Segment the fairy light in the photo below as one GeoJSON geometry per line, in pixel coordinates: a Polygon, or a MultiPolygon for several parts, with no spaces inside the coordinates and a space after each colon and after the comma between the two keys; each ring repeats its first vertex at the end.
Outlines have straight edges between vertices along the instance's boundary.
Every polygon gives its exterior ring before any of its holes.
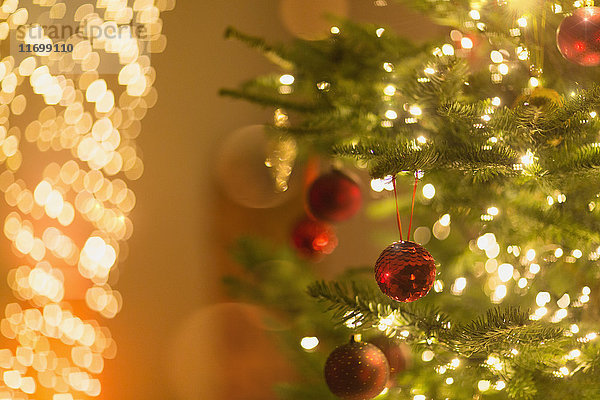
{"type": "Polygon", "coordinates": [[[378,329],[381,331],[385,331],[393,326],[394,322],[394,316],[395,315],[391,314],[387,316],[382,318],[381,318],[378,325],[378,329]]]}
{"type": "Polygon", "coordinates": [[[469,12],[469,16],[474,20],[480,20],[481,17],[479,11],[477,10],[472,10],[469,12]]]}
{"type": "Polygon", "coordinates": [[[300,342],[301,347],[305,350],[311,350],[315,349],[318,345],[319,341],[317,337],[303,337],[300,342]]]}
{"type": "Polygon", "coordinates": [[[504,368],[503,364],[499,358],[493,355],[489,355],[486,361],[486,364],[490,367],[498,371],[500,371],[504,368]]]}
{"type": "Polygon", "coordinates": [[[467,282],[466,278],[462,277],[458,277],[455,281],[451,288],[451,291],[453,295],[461,295],[464,289],[466,288],[467,282]]]}
{"type": "Polygon", "coordinates": [[[551,322],[555,323],[559,322],[563,319],[567,317],[568,313],[568,312],[566,309],[562,308],[558,310],[557,310],[553,316],[551,320],[551,322]]]}
{"type": "Polygon", "coordinates": [[[424,350],[421,356],[422,361],[426,362],[430,362],[434,357],[435,355],[433,351],[429,350],[424,350]]]}
{"type": "Polygon", "coordinates": [[[582,257],[583,254],[581,250],[577,249],[574,249],[572,252],[572,256],[578,259],[582,257]]]}
{"type": "Polygon", "coordinates": [[[487,213],[493,216],[497,216],[499,213],[499,209],[496,207],[492,206],[487,209],[487,213]]]}
{"type": "Polygon", "coordinates": [[[452,385],[454,383],[454,379],[452,377],[448,377],[447,379],[446,377],[445,383],[448,385],[452,385]]]}
{"type": "Polygon", "coordinates": [[[470,38],[466,37],[463,37],[461,40],[461,47],[465,49],[472,49],[473,47],[473,42],[470,38]]]}
{"type": "Polygon", "coordinates": [[[385,186],[384,180],[382,179],[372,179],[370,185],[373,191],[377,192],[381,192],[384,190],[385,186]]]}
{"type": "Polygon", "coordinates": [[[569,294],[565,293],[557,302],[557,305],[561,308],[566,308],[569,306],[571,301],[570,298],[569,294]]]}
{"type": "Polygon", "coordinates": [[[539,292],[536,296],[536,304],[541,307],[545,306],[547,303],[551,301],[551,298],[550,293],[543,291],[544,292],[539,292]]]}
{"type": "Polygon", "coordinates": [[[534,314],[530,316],[530,319],[533,320],[537,320],[541,319],[544,315],[546,315],[548,311],[546,307],[539,307],[539,308],[535,310],[534,314]]]}
{"type": "Polygon", "coordinates": [[[453,358],[450,363],[450,367],[454,369],[458,368],[460,364],[460,360],[457,358],[453,358]]]}
{"type": "Polygon", "coordinates": [[[501,63],[504,59],[502,53],[496,50],[492,50],[490,54],[490,59],[495,63],[501,63]]]}
{"type": "Polygon", "coordinates": [[[417,142],[421,144],[423,144],[427,143],[427,138],[423,136],[419,136],[417,139],[417,142]]]}
{"type": "Polygon", "coordinates": [[[571,333],[576,334],[580,331],[579,326],[575,324],[571,324],[573,325],[570,325],[569,329],[571,333]]]}
{"type": "Polygon", "coordinates": [[[527,26],[528,22],[526,17],[522,17],[517,20],[517,24],[522,28],[528,27],[527,26]]]}
{"type": "Polygon", "coordinates": [[[389,62],[385,62],[383,65],[383,69],[387,72],[392,72],[394,69],[393,64],[389,62]]]}
{"type": "Polygon", "coordinates": [[[339,34],[340,32],[340,31],[339,27],[335,26],[332,26],[330,30],[331,33],[335,35],[339,34]]]}
{"type": "Polygon", "coordinates": [[[435,74],[435,69],[431,67],[428,67],[424,69],[424,73],[429,74],[427,75],[435,74]]]}
{"type": "Polygon", "coordinates": [[[527,60],[529,57],[529,51],[528,49],[521,46],[518,46],[516,51],[517,53],[517,58],[520,60],[527,60]]]}
{"type": "Polygon", "coordinates": [[[536,158],[531,150],[527,150],[526,154],[521,157],[521,163],[526,166],[530,166],[534,163],[536,158]]]}
{"type": "Polygon", "coordinates": [[[434,185],[430,183],[424,185],[422,190],[423,196],[427,199],[432,199],[435,195],[436,191],[434,185]]]}
{"type": "Polygon", "coordinates": [[[563,254],[563,252],[562,248],[558,247],[560,248],[555,249],[554,255],[556,258],[560,258],[563,254]]]}
{"type": "Polygon", "coordinates": [[[501,264],[498,268],[498,275],[502,283],[503,282],[507,282],[512,279],[514,270],[514,268],[511,264],[503,263],[505,264],[501,264]]]}
{"type": "Polygon", "coordinates": [[[522,289],[526,287],[528,283],[527,279],[525,278],[520,278],[517,283],[518,287],[522,289]]]}
{"type": "Polygon", "coordinates": [[[384,28],[378,28],[376,31],[376,35],[377,37],[381,37],[383,34],[385,30],[384,28]]]}
{"type": "Polygon", "coordinates": [[[415,105],[411,105],[408,110],[410,114],[414,116],[418,116],[422,115],[422,110],[419,106],[415,105]]]}
{"type": "Polygon", "coordinates": [[[539,79],[535,77],[531,77],[529,80],[529,85],[534,88],[538,87],[540,84],[539,79]]]}
{"type": "Polygon", "coordinates": [[[321,81],[316,84],[318,90],[323,91],[328,91],[331,85],[329,82],[325,81],[321,81]]]}
{"type": "Polygon", "coordinates": [[[479,391],[484,392],[489,390],[491,385],[490,381],[488,380],[480,380],[478,383],[478,387],[479,391]]]}
{"type": "Polygon", "coordinates": [[[586,286],[582,288],[582,294],[587,295],[591,294],[591,289],[587,286],[586,286]]]}
{"type": "Polygon", "coordinates": [[[397,114],[394,110],[387,110],[385,113],[385,117],[391,120],[397,119],[398,115],[397,114]]]}
{"type": "Polygon", "coordinates": [[[553,11],[556,14],[562,13],[563,10],[561,4],[555,3],[552,5],[553,11]]]}
{"type": "Polygon", "coordinates": [[[291,85],[293,84],[295,80],[294,76],[293,76],[289,74],[283,74],[279,79],[280,83],[284,85],[291,85]]]}
{"type": "Polygon", "coordinates": [[[384,94],[387,96],[394,96],[396,92],[396,88],[394,85],[390,84],[383,89],[384,94]]]}
{"type": "Polygon", "coordinates": [[[494,97],[492,100],[492,104],[497,107],[501,105],[501,99],[498,97],[494,97]]]}
{"type": "Polygon", "coordinates": [[[497,381],[494,386],[495,390],[499,391],[503,390],[506,386],[506,384],[505,382],[500,380],[501,381],[497,381]]]}
{"type": "Polygon", "coordinates": [[[509,72],[509,68],[507,64],[502,63],[498,65],[498,72],[502,75],[507,75],[509,72]]]}
{"type": "Polygon", "coordinates": [[[442,53],[445,55],[450,56],[454,55],[455,51],[453,46],[450,44],[444,44],[442,47],[442,53]]]}

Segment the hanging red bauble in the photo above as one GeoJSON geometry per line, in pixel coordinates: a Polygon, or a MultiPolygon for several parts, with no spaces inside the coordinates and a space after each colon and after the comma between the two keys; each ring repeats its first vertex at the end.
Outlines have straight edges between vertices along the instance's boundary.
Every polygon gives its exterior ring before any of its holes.
{"type": "Polygon", "coordinates": [[[381,335],[369,340],[369,342],[379,348],[385,355],[390,368],[390,377],[387,386],[390,387],[394,386],[394,381],[397,375],[408,368],[409,356],[409,351],[405,345],[394,339],[381,335]]]}
{"type": "Polygon", "coordinates": [[[292,235],[292,241],[295,248],[302,254],[312,258],[331,253],[336,248],[338,241],[334,228],[328,223],[307,218],[305,218],[298,223],[293,230],[292,235]]]}
{"type": "Polygon", "coordinates": [[[401,241],[393,243],[383,250],[375,265],[375,277],[381,291],[392,299],[402,302],[412,302],[426,295],[434,284],[436,273],[435,261],[431,255],[425,248],[418,244],[410,241],[401,241]]]}
{"type": "Polygon", "coordinates": [[[356,182],[339,170],[334,170],[326,174],[322,175],[313,182],[308,191],[308,207],[313,216],[319,219],[331,222],[339,222],[350,218],[360,209],[362,202],[361,190],[356,182]]]}
{"type": "Polygon", "coordinates": [[[596,66],[600,65],[600,7],[583,7],[575,10],[571,16],[567,17],[562,21],[557,30],[557,46],[562,55],[568,60],[574,63],[584,66],[596,66]]]}
{"type": "Polygon", "coordinates": [[[324,372],[326,383],[333,394],[345,400],[368,400],[380,394],[385,388],[389,378],[389,365],[384,353],[374,345],[357,341],[353,337],[350,342],[335,349],[328,357],[325,366],[324,372]]]}

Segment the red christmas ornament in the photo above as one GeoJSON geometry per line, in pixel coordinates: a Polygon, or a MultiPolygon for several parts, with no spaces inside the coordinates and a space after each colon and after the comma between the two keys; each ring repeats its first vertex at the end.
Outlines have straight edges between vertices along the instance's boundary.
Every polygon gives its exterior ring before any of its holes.
{"type": "Polygon", "coordinates": [[[349,343],[338,347],[329,355],[325,364],[324,374],[327,385],[333,394],[345,400],[368,400],[380,394],[385,388],[389,378],[389,365],[384,353],[374,345],[357,341],[353,336],[349,343]]]}
{"type": "Polygon", "coordinates": [[[331,222],[339,222],[350,218],[360,209],[362,202],[362,198],[361,191],[357,183],[343,173],[337,170],[334,170],[317,178],[311,185],[308,191],[308,207],[310,211],[316,218],[331,222]]]}
{"type": "Polygon", "coordinates": [[[383,250],[375,265],[375,278],[382,292],[394,300],[402,302],[412,302],[426,295],[433,285],[435,279],[436,273],[435,261],[431,255],[425,248],[418,244],[410,241],[400,241],[393,243],[383,250]]]}
{"type": "Polygon", "coordinates": [[[557,30],[557,45],[560,52],[566,59],[574,63],[584,66],[596,66],[600,65],[600,7],[583,7],[575,10],[571,16],[567,17],[562,21],[557,30]]]}
{"type": "Polygon", "coordinates": [[[298,223],[293,230],[292,235],[292,242],[296,249],[306,256],[311,257],[316,257],[321,255],[330,254],[336,248],[338,241],[333,226],[325,222],[305,218],[298,223]]]}
{"type": "Polygon", "coordinates": [[[409,353],[406,345],[403,345],[396,340],[383,336],[379,336],[370,340],[369,342],[379,348],[385,355],[390,368],[390,377],[387,386],[392,388],[395,384],[394,380],[398,374],[407,369],[409,361],[409,353]]]}

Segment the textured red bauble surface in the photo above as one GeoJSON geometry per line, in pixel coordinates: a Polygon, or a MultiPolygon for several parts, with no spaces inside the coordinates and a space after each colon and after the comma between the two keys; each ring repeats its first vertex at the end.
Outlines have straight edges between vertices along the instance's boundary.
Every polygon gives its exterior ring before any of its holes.
{"type": "Polygon", "coordinates": [[[357,183],[345,174],[336,169],[317,178],[311,185],[308,191],[308,207],[313,216],[319,219],[331,222],[339,222],[348,219],[357,213],[361,206],[362,202],[362,198],[361,191],[357,183]]]}
{"type": "Polygon", "coordinates": [[[343,345],[335,349],[329,356],[326,362],[324,372],[326,383],[333,394],[345,400],[368,400],[380,394],[385,388],[389,378],[389,365],[384,353],[373,344],[352,341],[348,344],[343,345]]]}
{"type": "Polygon", "coordinates": [[[560,52],[567,60],[583,66],[596,66],[600,65],[600,7],[583,7],[575,10],[571,16],[567,17],[562,21],[557,30],[557,45],[560,52]]]}
{"type": "Polygon", "coordinates": [[[431,255],[425,248],[418,244],[410,241],[399,241],[391,244],[383,251],[376,262],[375,269],[375,277],[381,291],[389,297],[397,301],[404,302],[412,302],[426,295],[434,284],[436,273],[436,268],[434,259],[431,255]]]}
{"type": "Polygon", "coordinates": [[[308,257],[314,258],[322,255],[329,254],[336,248],[338,241],[334,228],[329,224],[325,222],[304,218],[294,228],[292,234],[292,241],[295,248],[302,254],[308,257]]]}
{"type": "Polygon", "coordinates": [[[409,362],[409,351],[406,345],[394,339],[381,335],[369,340],[369,342],[379,348],[385,355],[389,365],[390,371],[390,378],[387,387],[393,387],[395,383],[394,380],[398,374],[407,369],[409,362]]]}

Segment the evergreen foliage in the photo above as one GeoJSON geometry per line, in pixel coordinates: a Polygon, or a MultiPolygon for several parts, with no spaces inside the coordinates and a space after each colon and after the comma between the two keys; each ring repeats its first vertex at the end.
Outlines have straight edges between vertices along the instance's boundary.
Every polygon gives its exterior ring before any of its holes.
{"type": "MultiPolygon", "coordinates": [[[[435,198],[418,197],[415,219],[439,233],[426,246],[440,264],[437,289],[413,304],[397,304],[378,292],[369,267],[355,269],[333,282],[321,282],[309,266],[282,247],[277,250],[248,239],[239,243],[235,254],[247,273],[243,278],[228,278],[228,283],[242,296],[277,310],[293,326],[282,335],[303,375],[298,385],[285,384],[277,390],[283,399],[330,399],[319,369],[330,350],[344,342],[349,331],[358,330],[369,336],[381,332],[408,342],[413,347],[414,365],[398,377],[397,387],[390,389],[381,399],[411,399],[419,393],[430,399],[600,399],[600,346],[594,337],[598,330],[600,234],[600,117],[600,69],[575,66],[562,58],[555,47],[555,31],[562,18],[573,9],[572,2],[478,1],[480,20],[468,16],[474,5],[466,0],[404,0],[405,4],[424,12],[440,24],[457,29],[475,40],[474,51],[452,54],[441,47],[450,40],[444,36],[431,43],[416,44],[379,27],[338,20],[340,32],[323,41],[297,41],[277,46],[229,27],[225,35],[261,52],[278,67],[278,72],[253,79],[234,89],[222,89],[222,93],[288,114],[289,124],[273,124],[276,131],[294,138],[304,153],[318,152],[368,170],[374,179],[397,175],[399,184],[408,186],[415,171],[424,171],[423,183],[435,185],[435,198]],[[297,346],[300,335],[316,335],[322,341],[317,352],[305,353],[297,346]],[[501,51],[509,72],[503,76],[489,60],[490,51],[501,51]],[[526,15],[530,24],[515,36],[516,19],[526,15]],[[283,85],[278,79],[284,72],[295,76],[293,85],[283,85]],[[463,290],[452,290],[458,277],[469,282],[463,290]],[[543,87],[533,88],[531,78],[537,76],[543,87]],[[424,351],[433,351],[432,359],[425,361],[424,351]],[[445,225],[440,223],[443,214],[451,216],[445,225]],[[538,296],[545,293],[552,301],[546,302],[538,296]],[[562,5],[562,12],[557,12],[554,3],[562,5]]],[[[392,219],[393,203],[383,200],[370,207],[370,214],[392,219]]],[[[391,241],[395,233],[382,234],[391,241]]]]}

